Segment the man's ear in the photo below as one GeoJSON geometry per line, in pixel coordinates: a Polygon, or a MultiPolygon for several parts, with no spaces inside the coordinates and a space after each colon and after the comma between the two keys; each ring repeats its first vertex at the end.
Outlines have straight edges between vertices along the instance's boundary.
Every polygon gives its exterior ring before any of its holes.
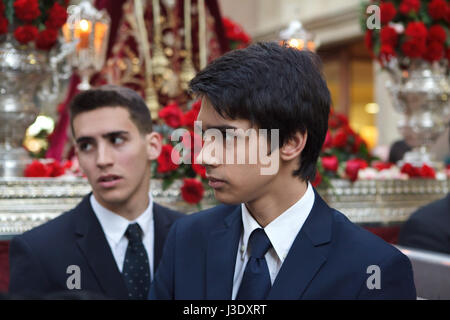
{"type": "Polygon", "coordinates": [[[294,136],[287,141],[280,149],[280,157],[282,160],[289,161],[299,156],[303,150],[306,144],[307,138],[307,134],[306,130],[303,134],[300,131],[296,132],[294,136]]]}
{"type": "Polygon", "coordinates": [[[156,132],[151,132],[145,136],[147,153],[149,161],[150,160],[154,160],[158,158],[161,152],[162,148],[162,138],[160,134],[156,132]]]}

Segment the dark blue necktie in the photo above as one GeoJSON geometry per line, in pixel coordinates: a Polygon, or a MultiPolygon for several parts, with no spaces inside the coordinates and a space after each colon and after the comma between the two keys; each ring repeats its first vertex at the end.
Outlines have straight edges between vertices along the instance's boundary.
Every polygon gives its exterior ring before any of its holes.
{"type": "Polygon", "coordinates": [[[128,295],[129,299],[146,299],[148,295],[150,283],[150,271],[148,257],[146,250],[142,241],[142,231],[140,227],[137,223],[134,223],[129,225],[124,235],[128,238],[128,246],[126,251],[122,274],[125,280],[128,290],[128,295]]]}
{"type": "Polygon", "coordinates": [[[264,256],[271,246],[272,246],[265,232],[262,228],[259,228],[254,230],[250,236],[248,245],[251,253],[245,269],[241,284],[236,299],[239,300],[262,300],[266,299],[271,287],[271,281],[268,267],[264,256]]]}

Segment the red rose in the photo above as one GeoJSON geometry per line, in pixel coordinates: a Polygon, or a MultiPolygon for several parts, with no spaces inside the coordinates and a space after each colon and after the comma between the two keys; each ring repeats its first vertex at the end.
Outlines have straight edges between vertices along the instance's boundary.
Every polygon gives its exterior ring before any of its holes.
{"type": "Polygon", "coordinates": [[[381,60],[389,61],[395,54],[394,48],[391,45],[385,44],[381,46],[379,55],[381,60]]]}
{"type": "Polygon", "coordinates": [[[399,7],[399,11],[403,14],[406,15],[410,13],[411,12],[416,13],[419,11],[420,7],[420,1],[418,0],[403,0],[400,5],[399,7]]]}
{"type": "Polygon", "coordinates": [[[420,168],[419,175],[423,178],[435,179],[436,177],[435,170],[431,167],[425,164],[420,168]]]}
{"type": "Polygon", "coordinates": [[[328,124],[330,128],[334,129],[338,127],[339,125],[338,120],[335,118],[330,118],[328,124]]]}
{"type": "Polygon", "coordinates": [[[348,177],[351,181],[356,181],[358,176],[358,173],[360,169],[364,169],[368,167],[368,165],[366,161],[362,159],[353,159],[347,161],[345,171],[348,177]]]}
{"type": "Polygon", "coordinates": [[[332,139],[331,135],[329,131],[327,131],[327,132],[324,143],[322,147],[322,150],[325,150],[331,147],[332,147],[332,139]]]}
{"type": "Polygon", "coordinates": [[[420,176],[420,172],[419,169],[413,166],[409,163],[405,163],[401,168],[401,173],[405,173],[406,174],[410,177],[416,177],[420,176]]]}
{"type": "Polygon", "coordinates": [[[0,35],[8,32],[8,21],[7,19],[0,16],[0,35]]]}
{"type": "Polygon", "coordinates": [[[315,179],[310,183],[314,186],[312,187],[316,187],[319,186],[322,181],[322,177],[319,171],[317,170],[316,169],[315,179]]]}
{"type": "Polygon", "coordinates": [[[394,47],[397,45],[398,39],[398,35],[395,29],[389,26],[386,26],[381,29],[380,34],[381,44],[384,45],[388,45],[394,47]]]}
{"type": "Polygon", "coordinates": [[[423,55],[424,59],[425,59],[431,62],[440,60],[444,55],[444,49],[443,44],[439,42],[434,41],[429,43],[428,43],[425,54],[423,55]]]}
{"type": "Polygon", "coordinates": [[[361,146],[361,145],[365,144],[365,142],[359,135],[355,135],[355,138],[354,143],[352,147],[352,151],[353,153],[357,153],[359,150],[361,146]]]}
{"type": "Polygon", "coordinates": [[[67,10],[57,2],[55,2],[51,9],[49,11],[48,18],[45,24],[47,28],[52,29],[57,29],[63,26],[65,23],[67,19],[67,10]]]}
{"type": "Polygon", "coordinates": [[[433,19],[438,20],[444,18],[445,18],[447,11],[448,10],[446,1],[442,0],[432,0],[428,5],[428,11],[430,15],[433,19]]]}
{"type": "Polygon", "coordinates": [[[37,160],[33,160],[31,164],[27,165],[24,171],[24,176],[27,177],[50,177],[51,173],[51,168],[48,167],[44,164],[37,160]]]}
{"type": "Polygon", "coordinates": [[[422,56],[425,52],[426,48],[425,41],[420,41],[411,40],[404,42],[402,45],[402,50],[405,55],[412,58],[417,58],[422,56]]]}
{"type": "Polygon", "coordinates": [[[381,22],[382,24],[386,24],[390,22],[395,16],[397,12],[395,7],[393,3],[388,2],[386,3],[381,3],[380,6],[380,12],[381,22]]]}
{"type": "Polygon", "coordinates": [[[365,34],[365,44],[368,50],[371,51],[372,51],[373,47],[373,42],[372,38],[373,32],[372,30],[367,30],[365,34]]]}
{"type": "Polygon", "coordinates": [[[374,162],[373,167],[379,171],[380,171],[384,170],[389,169],[391,168],[393,164],[388,162],[382,162],[380,161],[375,163],[374,162]]]}
{"type": "Polygon", "coordinates": [[[409,22],[407,26],[405,31],[405,35],[409,38],[407,39],[413,39],[419,41],[425,41],[427,37],[427,29],[424,23],[422,22],[409,22]]]}
{"type": "Polygon", "coordinates": [[[321,158],[323,168],[326,170],[334,172],[336,172],[338,168],[339,162],[337,157],[333,155],[331,156],[326,156],[321,158]]]}
{"type": "Polygon", "coordinates": [[[447,37],[445,29],[439,25],[434,25],[428,29],[428,41],[434,41],[442,43],[445,43],[447,37]]]}
{"type": "Polygon", "coordinates": [[[159,117],[163,119],[167,125],[173,128],[179,128],[183,123],[183,113],[176,102],[175,102],[166,106],[162,109],[159,112],[159,117]]]}
{"type": "Polygon", "coordinates": [[[183,115],[183,125],[193,128],[194,126],[194,122],[196,121],[199,111],[194,109],[191,109],[183,115]]]}
{"type": "Polygon", "coordinates": [[[338,130],[333,138],[333,146],[336,147],[343,147],[347,144],[348,134],[346,130],[342,128],[338,130]]]}
{"type": "MultiPolygon", "coordinates": [[[[195,151],[200,151],[202,147],[202,138],[198,135],[193,132],[194,131],[190,131],[183,134],[182,139],[181,141],[184,146],[188,148],[190,147],[190,151],[191,163],[195,163],[195,157],[199,154],[195,154],[195,151]]],[[[186,157],[184,154],[182,158],[186,157]]]]}
{"type": "Polygon", "coordinates": [[[1,2],[0,0],[0,15],[4,15],[3,14],[5,10],[5,7],[2,0],[1,2]]]}
{"type": "Polygon", "coordinates": [[[26,22],[30,22],[40,16],[41,12],[40,12],[38,0],[16,0],[13,5],[16,16],[20,19],[26,22]]]}
{"type": "Polygon", "coordinates": [[[177,164],[179,159],[179,155],[177,151],[175,150],[174,149],[172,145],[168,144],[162,146],[162,150],[161,153],[157,159],[158,166],[156,170],[160,173],[165,173],[170,172],[177,169],[179,165],[177,164]],[[174,161],[172,161],[172,152],[173,154],[174,161]],[[176,163],[173,162],[176,161],[176,163]]]}
{"type": "Polygon", "coordinates": [[[189,179],[184,179],[184,181],[183,185],[181,189],[182,196],[185,201],[189,203],[195,204],[201,201],[202,197],[203,199],[204,189],[202,183],[196,179],[192,178],[187,178],[189,179]]]}
{"type": "Polygon", "coordinates": [[[202,165],[193,163],[192,166],[191,164],[193,170],[203,178],[206,179],[206,168],[202,165]]]}
{"type": "Polygon", "coordinates": [[[56,43],[57,37],[57,31],[52,29],[46,29],[42,31],[38,33],[38,35],[35,43],[37,48],[43,50],[48,50],[56,43]]]}
{"type": "Polygon", "coordinates": [[[63,175],[65,172],[65,167],[61,165],[59,161],[54,161],[48,165],[48,167],[50,171],[50,176],[53,177],[57,177],[63,175]]]}
{"type": "Polygon", "coordinates": [[[15,30],[14,35],[15,39],[19,42],[23,44],[25,44],[35,39],[38,33],[38,29],[35,26],[31,25],[23,25],[25,26],[20,26],[15,30]]]}
{"type": "Polygon", "coordinates": [[[348,126],[349,122],[348,123],[348,119],[345,115],[341,114],[338,114],[336,115],[338,119],[341,123],[342,126],[348,126]]]}

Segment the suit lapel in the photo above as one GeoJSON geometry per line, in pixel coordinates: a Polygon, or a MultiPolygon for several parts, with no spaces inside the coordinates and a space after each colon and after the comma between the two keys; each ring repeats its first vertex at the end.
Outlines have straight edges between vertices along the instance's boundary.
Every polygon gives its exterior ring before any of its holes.
{"type": "Polygon", "coordinates": [[[171,225],[171,222],[167,215],[164,212],[165,208],[154,202],[153,203],[153,208],[154,230],[154,262],[153,275],[156,271],[162,256],[165,240],[171,225]]]}
{"type": "Polygon", "coordinates": [[[108,297],[119,299],[127,299],[127,290],[122,276],[118,268],[101,226],[90,204],[89,199],[90,195],[87,195],[76,209],[78,217],[76,221],[76,233],[78,236],[77,244],[84,255],[96,278],[100,286],[108,297]]]}
{"type": "Polygon", "coordinates": [[[212,231],[209,237],[208,242],[206,265],[206,299],[213,300],[230,300],[232,296],[232,291],[236,259],[239,242],[242,230],[241,208],[238,205],[224,220],[224,224],[217,229],[212,231]]]}
{"type": "Polygon", "coordinates": [[[297,236],[276,278],[268,297],[269,300],[288,300],[299,299],[327,259],[326,257],[329,248],[328,244],[331,240],[332,216],[332,211],[314,189],[315,195],[315,201],[311,211],[301,230],[297,236]]]}

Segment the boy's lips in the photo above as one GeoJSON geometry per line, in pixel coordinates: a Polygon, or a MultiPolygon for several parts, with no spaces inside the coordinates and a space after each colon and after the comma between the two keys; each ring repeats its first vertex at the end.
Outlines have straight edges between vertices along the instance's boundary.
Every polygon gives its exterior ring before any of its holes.
{"type": "Polygon", "coordinates": [[[222,187],[227,183],[225,180],[223,180],[210,176],[207,175],[207,179],[209,180],[208,185],[215,189],[222,187]]]}
{"type": "Polygon", "coordinates": [[[106,188],[111,188],[116,186],[122,179],[120,176],[112,174],[107,174],[109,175],[104,175],[100,176],[97,180],[97,182],[101,187],[106,188]]]}

